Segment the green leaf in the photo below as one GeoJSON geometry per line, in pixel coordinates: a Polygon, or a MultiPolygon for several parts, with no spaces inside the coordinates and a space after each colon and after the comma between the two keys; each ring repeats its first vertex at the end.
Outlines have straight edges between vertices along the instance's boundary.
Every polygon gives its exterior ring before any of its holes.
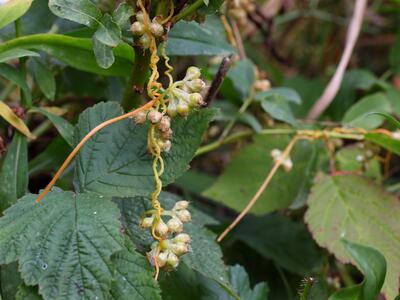
{"type": "Polygon", "coordinates": [[[342,121],[345,125],[353,127],[360,127],[368,130],[373,129],[380,126],[383,122],[382,118],[378,116],[372,116],[371,114],[372,112],[391,113],[391,108],[390,103],[385,95],[381,93],[375,93],[377,94],[370,95],[363,98],[348,109],[345,114],[342,121]]]}
{"type": "Polygon", "coordinates": [[[22,282],[23,282],[20,275],[18,271],[18,264],[14,262],[0,267],[0,284],[1,296],[3,300],[14,300],[16,297],[17,292],[22,282]]]}
{"type": "Polygon", "coordinates": [[[275,98],[266,99],[261,101],[261,106],[264,110],[266,112],[271,115],[272,118],[285,122],[295,127],[299,125],[298,124],[287,101],[279,97],[277,98],[273,97],[275,98]]]}
{"type": "Polygon", "coordinates": [[[0,29],[19,18],[27,12],[32,3],[32,0],[9,0],[5,2],[4,1],[0,3],[0,29]]]}
{"type": "MultiPolygon", "coordinates": [[[[87,142],[80,152],[77,157],[75,180],[79,189],[97,192],[106,195],[126,197],[138,195],[148,196],[154,188],[154,179],[152,167],[152,159],[147,150],[147,136],[148,124],[142,125],[135,125],[131,119],[125,119],[103,129],[87,142]]],[[[214,114],[213,110],[204,109],[194,112],[186,118],[176,117],[171,124],[174,134],[171,151],[163,154],[165,169],[162,179],[165,186],[171,183],[185,172],[201,141],[202,136],[214,114]]],[[[98,104],[84,111],[80,116],[77,127],[76,142],[80,141],[88,132],[100,123],[122,114],[122,109],[119,104],[108,102],[98,104]]]]}
{"type": "Polygon", "coordinates": [[[123,2],[122,4],[121,2],[115,11],[113,11],[112,15],[113,19],[118,26],[122,29],[125,28],[130,18],[130,17],[134,15],[134,11],[132,7],[126,3],[123,2]]]}
{"type": "Polygon", "coordinates": [[[19,71],[7,64],[0,64],[0,76],[1,76],[12,82],[20,87],[23,94],[25,98],[26,104],[28,107],[31,106],[32,100],[32,98],[30,90],[28,86],[25,81],[24,76],[19,71]]]}
{"type": "Polygon", "coordinates": [[[255,95],[255,99],[260,101],[264,100],[273,99],[279,98],[284,100],[287,102],[289,102],[297,104],[301,104],[302,102],[300,95],[293,89],[284,87],[279,87],[277,88],[270,88],[268,91],[260,92],[255,95]]]}
{"type": "Polygon", "coordinates": [[[312,238],[304,225],[291,221],[289,218],[276,214],[259,217],[251,216],[246,217],[233,233],[235,237],[239,239],[255,250],[267,259],[271,259],[279,265],[292,272],[303,276],[309,273],[322,262],[316,246],[312,238]]]}
{"type": "Polygon", "coordinates": [[[247,97],[252,86],[255,80],[254,65],[251,60],[246,58],[246,59],[241,60],[234,65],[228,72],[227,76],[232,82],[235,89],[240,92],[243,99],[247,97]]]}
{"type": "Polygon", "coordinates": [[[399,56],[400,50],[400,32],[399,32],[396,37],[396,39],[394,45],[391,47],[389,55],[389,62],[393,71],[397,74],[400,74],[400,54],[399,56]]]}
{"type": "Polygon", "coordinates": [[[42,300],[43,298],[39,295],[36,287],[28,286],[24,284],[22,284],[19,288],[15,298],[15,300],[42,300]]]}
{"type": "Polygon", "coordinates": [[[50,70],[45,66],[37,59],[33,59],[32,61],[33,71],[33,75],[40,89],[46,97],[50,100],[54,100],[55,95],[56,91],[56,84],[54,76],[50,70]]]}
{"type": "Polygon", "coordinates": [[[59,17],[93,28],[96,28],[101,18],[101,12],[96,6],[96,5],[89,0],[49,0],[49,7],[52,12],[59,17]]]}
{"type": "Polygon", "coordinates": [[[74,126],[68,122],[68,121],[63,118],[52,113],[45,109],[35,107],[30,111],[39,112],[48,118],[53,124],[56,128],[60,134],[68,144],[69,146],[73,147],[74,143],[74,126]]]}
{"type": "Polygon", "coordinates": [[[101,42],[94,36],[92,40],[94,54],[95,54],[97,64],[102,68],[107,69],[111,67],[114,64],[115,60],[112,47],[106,45],[101,42]]]}
{"type": "Polygon", "coordinates": [[[105,14],[101,20],[101,23],[94,35],[95,40],[96,39],[103,44],[112,47],[116,47],[121,41],[121,31],[118,25],[114,22],[112,18],[109,14],[105,14]]]}
{"type": "Polygon", "coordinates": [[[398,155],[400,155],[400,140],[392,138],[382,134],[376,133],[368,133],[364,136],[366,140],[378,145],[398,155]]]}
{"type": "MultiPolygon", "coordinates": [[[[257,191],[273,166],[273,160],[270,153],[274,149],[278,149],[283,150],[289,142],[289,137],[285,136],[267,136],[259,135],[254,138],[254,142],[250,145],[244,147],[233,159],[228,165],[223,173],[214,184],[202,194],[237,211],[241,211],[245,207],[247,203],[257,191]]],[[[256,214],[263,214],[287,207],[295,201],[301,201],[309,186],[315,166],[316,159],[318,151],[316,145],[305,141],[301,141],[295,146],[291,156],[293,163],[293,168],[290,172],[286,172],[282,169],[278,170],[271,182],[251,211],[256,214]]]]}
{"type": "Polygon", "coordinates": [[[17,48],[32,49],[43,51],[63,62],[77,69],[102,75],[115,76],[129,76],[131,73],[132,64],[134,60],[134,53],[132,49],[129,45],[122,43],[112,50],[116,58],[114,63],[109,69],[100,68],[96,61],[92,46],[92,40],[88,38],[80,38],[57,34],[36,34],[34,35],[26,36],[8,41],[0,45],[0,53],[17,48]]]}
{"type": "Polygon", "coordinates": [[[222,0],[204,0],[204,2],[206,6],[202,6],[198,11],[199,14],[206,15],[211,15],[217,13],[219,10],[224,1],[222,0]]]}
{"type": "MultiPolygon", "coordinates": [[[[186,265],[207,277],[211,278],[225,286],[229,285],[228,277],[226,268],[222,260],[222,253],[218,245],[215,241],[216,236],[208,230],[203,227],[205,222],[210,219],[201,212],[193,207],[189,207],[192,217],[192,222],[184,224],[184,231],[190,235],[192,239],[191,245],[192,251],[182,257],[186,265]]],[[[144,231],[139,225],[139,219],[132,216],[138,216],[150,208],[150,200],[146,197],[136,197],[134,198],[116,199],[120,207],[122,216],[121,219],[124,226],[125,226],[136,245],[142,251],[148,251],[153,240],[148,231],[144,231]]],[[[176,201],[181,200],[173,194],[163,192],[160,196],[160,204],[166,209],[171,209],[176,201]]]]}
{"type": "Polygon", "coordinates": [[[193,21],[191,22],[181,21],[175,25],[168,35],[168,40],[166,50],[168,55],[173,56],[191,56],[198,55],[211,56],[218,55],[222,56],[236,53],[235,49],[231,47],[224,36],[220,36],[217,32],[205,24],[201,25],[193,21]]]}
{"type": "Polygon", "coordinates": [[[357,173],[361,173],[365,176],[374,179],[376,179],[379,183],[382,177],[380,162],[377,157],[371,155],[371,150],[363,148],[348,146],[350,147],[345,147],[337,151],[335,155],[337,167],[339,171],[352,172],[357,173]]]}
{"type": "Polygon", "coordinates": [[[107,198],[93,194],[85,194],[77,195],[71,192],[64,192],[57,189],[48,193],[41,203],[35,204],[37,195],[29,194],[20,199],[15,205],[6,210],[5,214],[0,220],[0,264],[8,263],[18,260],[22,277],[27,285],[39,285],[40,292],[44,299],[104,299],[109,299],[109,292],[114,273],[111,264],[110,256],[114,253],[121,250],[122,240],[119,234],[120,224],[118,220],[120,210],[107,198]]]}
{"type": "Polygon", "coordinates": [[[373,300],[377,299],[384,281],[386,273],[386,261],[382,254],[372,248],[368,247],[348,241],[342,239],[342,242],[348,252],[355,261],[363,273],[365,277],[362,283],[352,287],[341,289],[329,298],[329,300],[373,300]]]}
{"type": "Polygon", "coordinates": [[[1,212],[8,207],[13,204],[16,200],[24,195],[27,189],[28,183],[28,158],[27,139],[20,133],[16,132],[13,138],[12,142],[7,151],[7,153],[3,161],[0,172],[0,210],[1,212]]]}
{"type": "Polygon", "coordinates": [[[248,275],[243,267],[239,265],[236,265],[229,268],[230,277],[230,281],[234,290],[237,292],[241,299],[252,300],[268,300],[268,295],[269,289],[266,283],[260,283],[256,284],[252,290],[250,284],[248,275]]]}
{"type": "Polygon", "coordinates": [[[144,300],[161,300],[160,291],[157,281],[154,280],[153,275],[154,271],[145,257],[136,252],[133,248],[130,241],[124,242],[127,248],[124,250],[113,255],[112,262],[115,268],[115,277],[111,287],[111,293],[112,299],[121,300],[129,300],[133,299],[144,300]]]}
{"type": "Polygon", "coordinates": [[[374,248],[384,256],[387,262],[387,275],[383,287],[383,291],[387,299],[393,299],[397,294],[399,288],[400,260],[400,225],[397,221],[400,217],[400,203],[396,197],[382,190],[380,186],[364,178],[352,175],[345,176],[324,176],[320,178],[313,188],[308,201],[309,209],[304,217],[316,241],[321,247],[325,247],[341,261],[356,264],[355,260],[346,250],[341,241],[342,237],[350,241],[374,248]]]}
{"type": "Polygon", "coordinates": [[[0,54],[0,63],[8,61],[14,59],[22,57],[33,56],[41,56],[37,53],[29,50],[24,49],[20,49],[16,48],[16,49],[5,51],[1,53],[0,54]]]}
{"type": "Polygon", "coordinates": [[[388,113],[376,112],[372,112],[369,114],[373,115],[377,115],[383,117],[387,121],[393,126],[398,129],[400,129],[400,121],[395,118],[389,114],[388,113]]]}

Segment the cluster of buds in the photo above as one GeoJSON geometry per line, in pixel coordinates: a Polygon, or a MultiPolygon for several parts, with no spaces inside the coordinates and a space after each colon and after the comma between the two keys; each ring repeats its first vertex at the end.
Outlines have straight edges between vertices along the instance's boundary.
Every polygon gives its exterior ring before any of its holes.
{"type": "Polygon", "coordinates": [[[138,36],[139,38],[139,44],[143,49],[147,49],[150,47],[151,39],[148,32],[149,31],[157,38],[162,37],[164,34],[164,28],[160,22],[160,18],[155,16],[149,25],[149,28],[147,32],[146,27],[144,21],[144,16],[142,12],[138,12],[136,15],[136,21],[132,24],[130,29],[133,35],[138,36]]]}
{"type": "Polygon", "coordinates": [[[269,80],[267,78],[266,80],[266,75],[257,68],[255,68],[255,77],[256,79],[253,84],[254,90],[257,92],[263,92],[267,91],[271,88],[271,84],[269,80]]]}
{"type": "Polygon", "coordinates": [[[189,202],[183,200],[177,202],[171,210],[164,210],[158,220],[157,217],[157,212],[153,211],[149,211],[148,215],[141,220],[140,225],[143,228],[152,229],[154,226],[154,231],[157,236],[161,238],[161,240],[157,241],[152,244],[151,251],[147,253],[147,257],[154,266],[156,262],[159,267],[164,267],[168,270],[170,270],[177,267],[179,263],[179,258],[190,250],[190,236],[183,232],[183,223],[189,222],[191,219],[191,213],[187,210],[189,202]],[[169,217],[169,220],[165,224],[163,218],[169,217]]]}
{"type": "Polygon", "coordinates": [[[203,91],[206,85],[204,81],[200,79],[201,73],[200,69],[196,67],[192,66],[187,69],[186,75],[183,80],[175,82],[172,87],[168,90],[168,94],[169,102],[167,110],[168,115],[172,117],[176,116],[178,114],[182,116],[187,116],[192,109],[200,106],[204,105],[203,97],[200,93],[203,91]]]}
{"type": "Polygon", "coordinates": [[[147,119],[151,124],[156,125],[157,131],[157,137],[156,137],[158,145],[162,151],[169,152],[171,148],[172,144],[171,140],[173,135],[173,132],[171,128],[171,120],[169,116],[160,112],[154,108],[149,111],[142,111],[137,114],[133,117],[136,124],[143,124],[147,119]]]}
{"type": "MultiPolygon", "coordinates": [[[[289,156],[283,160],[282,165],[285,171],[286,172],[290,172],[293,167],[293,163],[289,156]]],[[[276,163],[282,159],[282,155],[283,155],[282,151],[278,149],[273,149],[270,154],[274,161],[276,163]]]]}
{"type": "Polygon", "coordinates": [[[248,22],[248,14],[249,14],[255,11],[256,7],[255,2],[254,0],[230,0],[232,1],[228,1],[228,14],[234,19],[235,19],[240,26],[245,26],[248,22]]]}

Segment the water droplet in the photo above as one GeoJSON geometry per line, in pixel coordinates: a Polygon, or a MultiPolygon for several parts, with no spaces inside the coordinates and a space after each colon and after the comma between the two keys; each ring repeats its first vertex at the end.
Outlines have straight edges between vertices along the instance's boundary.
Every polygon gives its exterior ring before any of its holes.
{"type": "Polygon", "coordinates": [[[98,213],[96,211],[92,213],[95,215],[98,213]]]}
{"type": "Polygon", "coordinates": [[[49,269],[48,268],[48,265],[45,263],[42,264],[42,269],[45,270],[49,269]]]}
{"type": "Polygon", "coordinates": [[[96,296],[95,299],[98,300],[99,298],[100,297],[96,296]]]}
{"type": "Polygon", "coordinates": [[[124,281],[128,280],[123,276],[122,279],[124,281]]]}
{"type": "Polygon", "coordinates": [[[99,198],[104,198],[104,195],[99,195],[99,198]]]}

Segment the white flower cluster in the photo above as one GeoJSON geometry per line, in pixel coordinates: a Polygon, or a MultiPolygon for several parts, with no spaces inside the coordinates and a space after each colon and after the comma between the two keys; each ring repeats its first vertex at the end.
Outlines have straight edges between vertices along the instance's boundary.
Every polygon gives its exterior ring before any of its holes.
{"type": "MultiPolygon", "coordinates": [[[[282,164],[283,167],[286,172],[290,172],[293,167],[293,163],[289,156],[288,158],[287,156],[283,161],[282,164]]],[[[273,159],[275,163],[279,160],[282,159],[282,155],[283,155],[282,151],[278,149],[273,149],[270,154],[273,159]]]]}
{"type": "MultiPolygon", "coordinates": [[[[144,49],[148,49],[150,46],[151,38],[147,32],[146,34],[146,29],[144,23],[144,16],[142,12],[138,12],[136,15],[136,21],[132,24],[130,29],[133,35],[138,36],[140,36],[139,41],[140,46],[144,49]]],[[[160,37],[164,35],[164,30],[163,26],[159,23],[159,17],[154,17],[150,24],[149,25],[149,29],[152,34],[156,37],[160,37]]]]}
{"type": "Polygon", "coordinates": [[[186,75],[183,80],[175,82],[172,87],[168,92],[169,102],[167,110],[168,115],[172,117],[176,116],[178,114],[182,116],[187,116],[192,109],[199,106],[204,105],[203,98],[200,92],[202,92],[206,86],[204,81],[200,79],[201,73],[200,69],[196,67],[192,66],[187,69],[186,75]]]}
{"type": "Polygon", "coordinates": [[[189,244],[191,240],[190,236],[186,233],[182,233],[183,229],[183,223],[189,222],[191,219],[191,213],[187,210],[189,202],[183,200],[177,202],[171,210],[164,210],[162,213],[162,217],[170,217],[166,224],[162,218],[157,222],[156,214],[155,212],[149,216],[145,217],[141,220],[140,226],[143,228],[151,228],[155,226],[155,234],[163,239],[153,243],[151,249],[147,254],[149,261],[154,265],[156,261],[159,267],[164,267],[167,269],[172,269],[177,267],[179,263],[179,257],[189,252],[190,248],[189,244]],[[176,236],[168,238],[171,234],[176,236]]]}

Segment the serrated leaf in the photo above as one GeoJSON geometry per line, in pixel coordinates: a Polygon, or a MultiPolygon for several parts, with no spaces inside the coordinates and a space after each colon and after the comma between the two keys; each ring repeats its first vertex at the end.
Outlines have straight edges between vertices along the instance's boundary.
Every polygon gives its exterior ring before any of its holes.
{"type": "Polygon", "coordinates": [[[89,0],[49,0],[49,7],[52,12],[59,17],[90,27],[94,28],[98,25],[101,18],[101,12],[96,6],[96,5],[89,0]]]}
{"type": "Polygon", "coordinates": [[[0,3],[0,29],[19,18],[20,17],[27,12],[32,3],[32,0],[8,0],[8,1],[0,3]]]}
{"type": "Polygon", "coordinates": [[[166,50],[168,55],[173,56],[187,56],[202,55],[209,56],[220,55],[222,56],[236,53],[236,50],[230,46],[225,37],[218,36],[218,30],[214,30],[205,24],[201,25],[196,22],[181,21],[175,25],[168,35],[168,40],[166,50]]]}
{"type": "Polygon", "coordinates": [[[377,299],[384,281],[386,273],[386,262],[384,257],[376,250],[362,245],[350,242],[346,240],[342,240],[342,242],[348,252],[356,262],[359,267],[365,276],[363,282],[358,285],[352,287],[341,289],[330,297],[329,300],[373,300],[377,299]]]}
{"type": "MultiPolygon", "coordinates": [[[[193,207],[189,207],[192,217],[192,221],[184,224],[184,231],[190,235],[192,239],[191,246],[192,252],[184,255],[183,260],[189,267],[196,270],[205,276],[211,278],[224,285],[229,285],[228,281],[227,270],[222,260],[222,253],[218,245],[215,241],[216,236],[208,230],[203,228],[206,218],[203,213],[197,210],[193,207]]],[[[148,251],[153,240],[148,231],[144,231],[139,225],[139,217],[142,213],[150,208],[150,199],[142,197],[134,197],[136,198],[118,199],[117,201],[120,207],[122,215],[122,222],[129,232],[129,236],[132,237],[135,244],[142,251],[148,251]]],[[[176,201],[180,200],[177,196],[165,192],[160,195],[160,202],[165,209],[171,209],[176,201]]]]}
{"type": "Polygon", "coordinates": [[[102,18],[99,26],[97,30],[94,35],[95,40],[96,39],[103,44],[106,45],[110,47],[115,47],[120,43],[121,39],[121,31],[118,25],[114,22],[112,18],[109,14],[105,14],[102,18]]]}
{"type": "Polygon", "coordinates": [[[27,137],[31,139],[35,138],[34,137],[31,133],[29,129],[25,124],[23,120],[18,117],[12,110],[9,106],[4,103],[4,102],[0,101],[0,116],[3,118],[11,125],[27,137]]]}
{"type": "Polygon", "coordinates": [[[384,256],[387,262],[387,276],[382,290],[388,299],[393,299],[397,293],[399,287],[400,263],[400,226],[398,220],[400,216],[400,203],[396,197],[383,191],[381,187],[364,178],[353,175],[347,176],[324,176],[316,183],[308,200],[309,209],[306,214],[305,219],[315,239],[319,245],[326,248],[342,261],[356,263],[354,259],[348,254],[340,240],[342,237],[350,241],[374,248],[384,256]]]}
{"type": "Polygon", "coordinates": [[[34,108],[30,111],[35,111],[39,112],[48,118],[53,124],[56,128],[57,130],[67,143],[72,147],[74,144],[74,126],[68,122],[68,121],[61,117],[54,114],[47,110],[43,108],[34,108]]]}
{"type": "Polygon", "coordinates": [[[385,95],[381,93],[375,93],[377,94],[370,95],[363,98],[348,109],[345,114],[342,121],[345,125],[355,127],[360,127],[368,130],[373,129],[380,126],[383,122],[382,118],[378,116],[371,115],[372,112],[391,113],[391,108],[390,103],[385,95]]]}
{"type": "Polygon", "coordinates": [[[17,201],[16,200],[24,195],[27,189],[28,183],[28,149],[26,137],[16,132],[13,138],[13,140],[2,163],[0,171],[0,210],[1,212],[17,201]]]}
{"type": "Polygon", "coordinates": [[[113,11],[112,16],[116,24],[118,24],[121,29],[123,29],[127,24],[130,18],[130,17],[134,15],[134,11],[132,7],[126,3],[122,2],[124,3],[120,3],[116,10],[113,11]]]}
{"type": "Polygon", "coordinates": [[[112,284],[111,291],[112,299],[121,300],[129,300],[133,299],[144,300],[161,300],[160,292],[161,292],[157,282],[153,277],[154,270],[151,267],[147,259],[135,251],[132,246],[130,241],[126,241],[126,249],[113,255],[112,260],[115,270],[115,279],[112,284]]]}
{"type": "MultiPolygon", "coordinates": [[[[241,211],[259,188],[274,164],[271,155],[271,150],[276,149],[284,150],[290,139],[286,136],[264,136],[260,135],[255,137],[253,143],[243,148],[233,159],[225,169],[223,174],[217,179],[213,186],[206,190],[203,195],[227,206],[237,211],[241,211]]],[[[271,182],[251,211],[256,214],[263,214],[287,207],[297,199],[300,202],[309,186],[315,167],[315,163],[318,152],[316,145],[303,141],[296,144],[292,153],[291,158],[293,162],[293,168],[290,172],[286,172],[282,169],[278,170],[271,182]]]]}
{"type": "Polygon", "coordinates": [[[22,57],[33,56],[41,56],[37,53],[29,50],[23,49],[17,49],[19,48],[11,50],[10,50],[0,53],[0,63],[8,61],[14,59],[22,57]]]}
{"type": "Polygon", "coordinates": [[[119,234],[120,224],[118,220],[119,214],[118,208],[107,198],[93,194],[76,194],[59,190],[53,190],[47,194],[40,204],[35,204],[37,195],[29,194],[20,199],[15,205],[8,209],[0,220],[0,263],[3,264],[18,260],[22,277],[27,285],[39,285],[41,295],[46,299],[72,299],[76,298],[97,299],[108,299],[113,273],[110,256],[121,249],[122,240],[119,234]]]}
{"type": "Polygon", "coordinates": [[[56,91],[56,84],[54,76],[50,70],[45,66],[37,59],[33,59],[32,61],[32,65],[33,75],[40,89],[47,99],[52,100],[54,100],[55,95],[56,91]]]}
{"type": "Polygon", "coordinates": [[[9,80],[21,88],[22,94],[24,95],[26,104],[28,107],[31,106],[32,102],[32,98],[30,90],[28,86],[25,81],[24,76],[19,71],[7,64],[1,63],[0,66],[0,76],[5,78],[9,80]]]}
{"type": "MultiPolygon", "coordinates": [[[[87,142],[80,152],[77,157],[75,181],[80,190],[86,190],[114,196],[128,197],[138,195],[148,196],[154,188],[154,180],[152,168],[152,159],[147,150],[147,136],[148,124],[142,125],[135,125],[133,121],[128,118],[103,129],[87,142]]],[[[172,129],[174,133],[171,151],[163,154],[165,169],[162,179],[165,186],[171,183],[186,171],[189,163],[201,141],[202,135],[214,114],[213,110],[204,109],[191,113],[187,118],[175,117],[172,122],[172,129]]],[[[76,142],[80,141],[90,130],[100,123],[122,114],[122,109],[119,104],[108,102],[99,104],[82,112],[77,127],[76,142]]]]}
{"type": "Polygon", "coordinates": [[[97,64],[102,68],[107,69],[111,67],[114,63],[115,62],[115,58],[113,52],[113,48],[105,44],[104,44],[100,41],[94,36],[92,40],[93,49],[96,59],[97,64]]]}
{"type": "Polygon", "coordinates": [[[255,285],[253,289],[251,289],[249,277],[246,271],[241,265],[236,265],[229,268],[230,279],[233,289],[237,292],[241,299],[252,300],[264,300],[268,299],[268,295],[269,289],[266,283],[262,282],[255,285]]]}
{"type": "Polygon", "coordinates": [[[263,217],[248,216],[237,227],[232,234],[267,259],[271,259],[280,266],[292,272],[303,276],[311,273],[313,269],[317,267],[321,262],[321,257],[316,246],[311,236],[304,225],[292,221],[288,218],[277,214],[262,216],[263,217]]]}
{"type": "Polygon", "coordinates": [[[43,51],[64,63],[80,70],[107,76],[128,76],[131,74],[132,64],[134,60],[134,53],[132,47],[124,43],[119,44],[113,51],[116,58],[114,64],[106,70],[97,64],[92,45],[92,39],[88,38],[81,38],[58,34],[34,34],[36,35],[25,36],[8,41],[0,45],[0,53],[18,48],[33,49],[43,51]]]}

